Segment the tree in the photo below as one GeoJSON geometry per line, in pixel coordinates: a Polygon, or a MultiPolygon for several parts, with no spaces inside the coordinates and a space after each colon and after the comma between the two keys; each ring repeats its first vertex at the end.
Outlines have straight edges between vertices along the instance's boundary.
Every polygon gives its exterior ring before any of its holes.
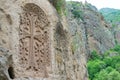
{"type": "Polygon", "coordinates": [[[111,67],[106,67],[108,68],[104,69],[98,73],[97,73],[93,79],[94,80],[120,80],[120,73],[113,68],[111,67]]]}
{"type": "Polygon", "coordinates": [[[99,72],[100,70],[104,69],[106,65],[103,61],[96,59],[97,60],[92,60],[88,62],[87,66],[90,79],[94,78],[95,74],[99,72]]]}

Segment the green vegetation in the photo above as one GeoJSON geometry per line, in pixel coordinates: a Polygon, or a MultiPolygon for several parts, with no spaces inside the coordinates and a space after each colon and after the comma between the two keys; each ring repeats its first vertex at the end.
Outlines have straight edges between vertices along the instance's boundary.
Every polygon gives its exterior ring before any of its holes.
{"type": "Polygon", "coordinates": [[[100,54],[99,56],[95,50],[94,50],[91,52],[90,59],[95,60],[96,59],[100,59],[101,58],[100,54]]]}
{"type": "Polygon", "coordinates": [[[116,9],[108,8],[104,8],[100,9],[100,11],[103,15],[105,17],[106,21],[114,23],[113,25],[113,27],[115,23],[120,22],[120,10],[116,9]]]}
{"type": "Polygon", "coordinates": [[[71,11],[74,17],[75,18],[79,18],[83,20],[83,12],[81,8],[82,6],[83,8],[83,4],[80,2],[70,1],[66,3],[69,5],[71,5],[71,11]]]}
{"type": "Polygon", "coordinates": [[[57,11],[61,16],[62,12],[65,14],[66,12],[65,5],[65,3],[66,5],[65,0],[54,0],[53,3],[53,4],[57,11]]]}
{"type": "Polygon", "coordinates": [[[100,72],[96,74],[94,79],[92,80],[120,80],[120,73],[111,67],[108,67],[104,69],[100,71],[100,72]]]}
{"type": "Polygon", "coordinates": [[[120,45],[116,45],[114,48],[107,51],[102,55],[100,55],[95,51],[92,52],[91,55],[90,59],[87,64],[88,71],[90,80],[120,80],[120,45]]]}

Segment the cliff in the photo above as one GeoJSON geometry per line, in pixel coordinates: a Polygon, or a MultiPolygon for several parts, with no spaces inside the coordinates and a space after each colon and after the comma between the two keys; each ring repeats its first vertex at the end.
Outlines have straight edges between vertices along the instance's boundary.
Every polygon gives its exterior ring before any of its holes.
{"type": "Polygon", "coordinates": [[[45,0],[10,0],[12,1],[6,0],[7,1],[1,0],[0,7],[0,37],[0,79],[3,80],[44,80],[42,79],[49,80],[84,80],[82,79],[87,80],[87,75],[86,77],[87,71],[85,66],[87,61],[82,59],[86,59],[83,55],[79,55],[79,54],[75,55],[72,53],[71,46],[71,40],[68,29],[67,28],[67,22],[65,17],[63,14],[63,8],[58,8],[62,6],[62,2],[60,6],[56,5],[56,1],[51,1],[51,4],[49,1],[45,0]],[[78,59],[75,58],[77,57],[78,59]],[[82,61],[79,60],[84,60],[82,61]],[[83,73],[80,72],[82,71],[83,73]]]}
{"type": "MultiPolygon", "coordinates": [[[[81,30],[84,37],[81,38],[84,38],[84,42],[86,47],[87,53],[88,54],[89,54],[94,50],[95,50],[99,53],[101,54],[105,52],[107,50],[111,48],[115,45],[115,40],[113,35],[110,30],[111,28],[111,27],[104,19],[104,18],[98,11],[95,7],[88,3],[87,2],[84,4],[77,2],[68,2],[68,13],[69,13],[68,17],[70,25],[70,26],[68,27],[73,28],[69,30],[74,30],[74,33],[71,34],[74,35],[76,31],[80,29],[81,30]],[[74,27],[74,26],[78,25],[78,28],[74,27]],[[69,17],[70,16],[72,17],[69,17]]],[[[79,32],[81,31],[77,31],[79,32]]]]}
{"type": "Polygon", "coordinates": [[[112,27],[111,28],[111,32],[113,33],[115,40],[116,44],[120,44],[120,34],[119,36],[120,32],[119,30],[120,30],[119,28],[120,24],[120,17],[119,19],[120,15],[120,10],[118,9],[106,8],[102,8],[102,10],[101,8],[99,12],[101,12],[105,19],[105,20],[109,22],[109,25],[110,23],[112,27]]]}
{"type": "Polygon", "coordinates": [[[110,26],[104,20],[102,15],[97,12],[96,8],[91,5],[87,3],[85,5],[81,3],[72,2],[68,2],[66,7],[64,0],[0,0],[0,55],[0,80],[55,80],[88,80],[88,75],[86,67],[87,59],[89,58],[92,51],[95,50],[101,54],[107,50],[114,46],[114,38],[111,33],[109,29],[110,26]]]}

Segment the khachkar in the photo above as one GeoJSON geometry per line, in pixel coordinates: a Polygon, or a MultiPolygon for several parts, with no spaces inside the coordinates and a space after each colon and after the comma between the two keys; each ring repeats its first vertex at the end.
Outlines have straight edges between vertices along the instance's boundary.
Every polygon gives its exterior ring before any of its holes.
{"type": "Polygon", "coordinates": [[[21,63],[19,63],[21,67],[21,70],[25,72],[23,75],[25,76],[42,77],[47,77],[49,76],[48,73],[47,67],[51,66],[51,56],[50,52],[51,54],[50,41],[51,43],[49,34],[50,32],[48,25],[49,27],[49,22],[47,18],[47,17],[42,9],[38,6],[34,4],[30,3],[29,3],[27,4],[23,7],[23,12],[20,17],[20,29],[19,36],[20,34],[19,45],[19,57],[20,55],[19,62],[21,63]]]}

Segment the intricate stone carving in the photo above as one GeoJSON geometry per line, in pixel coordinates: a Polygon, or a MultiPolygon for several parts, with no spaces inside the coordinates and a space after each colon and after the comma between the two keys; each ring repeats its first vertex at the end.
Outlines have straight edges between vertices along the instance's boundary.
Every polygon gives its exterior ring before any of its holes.
{"type": "Polygon", "coordinates": [[[47,68],[48,67],[50,66],[50,55],[51,57],[50,52],[51,52],[50,50],[50,46],[49,27],[46,27],[50,24],[49,23],[45,14],[43,10],[36,5],[35,5],[31,3],[27,4],[26,4],[24,8],[22,9],[24,9],[24,13],[20,16],[20,38],[19,42],[20,48],[19,46],[20,54],[19,52],[20,60],[20,64],[23,70],[26,71],[36,73],[37,76],[46,77],[48,77],[47,68]]]}

